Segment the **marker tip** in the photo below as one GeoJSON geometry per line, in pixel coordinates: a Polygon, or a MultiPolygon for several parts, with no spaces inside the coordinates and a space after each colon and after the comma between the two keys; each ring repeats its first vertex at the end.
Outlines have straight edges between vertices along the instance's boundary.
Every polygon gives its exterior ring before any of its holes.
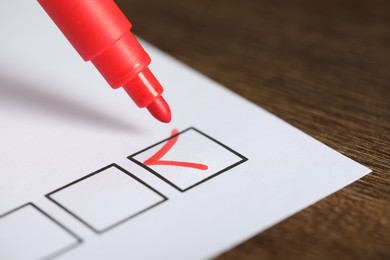
{"type": "Polygon", "coordinates": [[[162,96],[159,96],[150,104],[146,107],[151,114],[158,120],[165,123],[169,123],[171,120],[171,112],[169,107],[167,103],[162,96]]]}

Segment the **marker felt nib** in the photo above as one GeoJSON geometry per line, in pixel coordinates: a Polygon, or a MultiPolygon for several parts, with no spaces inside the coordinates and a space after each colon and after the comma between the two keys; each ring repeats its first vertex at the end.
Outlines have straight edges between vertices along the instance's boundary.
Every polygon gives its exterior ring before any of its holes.
{"type": "Polygon", "coordinates": [[[150,104],[146,107],[151,114],[157,119],[162,122],[167,123],[169,123],[171,120],[171,112],[169,107],[167,103],[162,96],[160,96],[156,98],[154,102],[150,104]]]}
{"type": "Polygon", "coordinates": [[[167,123],[171,121],[171,112],[169,107],[167,103],[161,95],[163,89],[159,82],[148,68],[146,68],[133,78],[127,83],[123,85],[124,89],[137,105],[138,107],[142,108],[146,107],[153,116],[158,120],[162,122],[167,123]]]}

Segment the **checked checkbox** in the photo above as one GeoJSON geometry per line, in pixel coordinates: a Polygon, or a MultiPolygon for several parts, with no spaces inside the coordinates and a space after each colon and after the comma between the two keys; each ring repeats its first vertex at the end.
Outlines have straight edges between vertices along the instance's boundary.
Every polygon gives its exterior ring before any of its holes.
{"type": "Polygon", "coordinates": [[[186,191],[216,176],[233,168],[246,161],[248,159],[215,139],[192,127],[180,132],[174,129],[169,138],[140,151],[127,158],[139,165],[182,192],[186,191]]]}

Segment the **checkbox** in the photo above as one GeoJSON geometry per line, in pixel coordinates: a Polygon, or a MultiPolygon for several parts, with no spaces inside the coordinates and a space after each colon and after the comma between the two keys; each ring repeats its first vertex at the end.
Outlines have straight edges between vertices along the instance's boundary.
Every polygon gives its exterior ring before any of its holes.
{"type": "Polygon", "coordinates": [[[209,180],[214,177],[235,167],[247,160],[247,158],[222,143],[202,132],[192,127],[181,132],[173,131],[171,137],[129,156],[128,159],[139,165],[180,191],[183,192],[209,180]]]}
{"type": "Polygon", "coordinates": [[[70,250],[81,243],[81,239],[74,234],[32,203],[28,203],[0,216],[0,254],[2,259],[34,259],[51,258],[57,256],[70,250]]]}
{"type": "Polygon", "coordinates": [[[49,199],[79,220],[92,230],[99,234],[107,231],[130,219],[143,213],[167,200],[167,198],[139,179],[116,164],[112,164],[60,188],[46,195],[49,199]]]}

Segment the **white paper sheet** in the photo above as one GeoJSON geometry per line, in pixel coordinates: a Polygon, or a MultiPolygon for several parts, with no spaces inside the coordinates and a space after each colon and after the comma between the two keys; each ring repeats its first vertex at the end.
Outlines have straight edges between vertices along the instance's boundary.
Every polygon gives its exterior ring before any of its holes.
{"type": "Polygon", "coordinates": [[[240,97],[148,44],[144,44],[153,60],[151,68],[165,87],[164,96],[170,104],[173,112],[173,122],[167,125],[157,122],[145,111],[138,109],[121,89],[113,92],[91,64],[84,63],[35,1],[15,0],[0,2],[0,199],[0,259],[32,259],[50,257],[61,259],[197,259],[215,256],[288,217],[367,174],[370,170],[338,153],[269,113],[240,97]],[[197,163],[197,167],[161,165],[165,160],[180,163],[197,163]],[[166,144],[173,146],[165,153],[152,157],[166,144]],[[170,138],[173,129],[178,129],[179,133],[176,137],[170,138]]]}

